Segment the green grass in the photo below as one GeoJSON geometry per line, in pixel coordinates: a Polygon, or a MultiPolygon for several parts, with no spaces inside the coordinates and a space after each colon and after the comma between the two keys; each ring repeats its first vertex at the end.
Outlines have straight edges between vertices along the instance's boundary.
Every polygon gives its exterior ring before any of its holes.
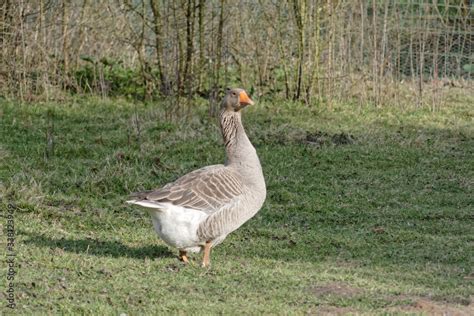
{"type": "MultiPolygon", "coordinates": [[[[407,110],[339,105],[331,108],[264,101],[245,111],[244,124],[260,156],[268,187],[267,200],[259,213],[214,250],[210,269],[184,265],[177,260],[175,250],[167,247],[154,233],[149,216],[143,210],[123,204],[130,192],[158,187],[196,168],[222,162],[224,155],[217,124],[206,116],[205,105],[197,106],[192,117],[186,124],[165,122],[161,104],[132,104],[120,100],[76,99],[60,104],[20,104],[1,100],[1,135],[0,160],[2,225],[5,230],[7,203],[15,203],[16,257],[15,297],[18,313],[150,314],[155,313],[295,314],[312,313],[434,313],[442,311],[468,313],[473,312],[474,180],[474,97],[456,95],[437,113],[422,109],[407,110]],[[47,133],[54,137],[54,148],[47,145],[47,133]]],[[[6,312],[6,264],[1,264],[1,311],[6,312]]],[[[3,233],[0,245],[5,250],[6,237],[3,233]]],[[[198,264],[200,255],[191,258],[198,264]]]]}

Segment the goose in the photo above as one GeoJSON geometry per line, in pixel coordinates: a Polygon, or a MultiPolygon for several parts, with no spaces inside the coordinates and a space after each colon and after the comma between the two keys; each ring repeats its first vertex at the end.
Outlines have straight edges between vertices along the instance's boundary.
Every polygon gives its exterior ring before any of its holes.
{"type": "Polygon", "coordinates": [[[133,194],[133,199],[126,202],[146,208],[151,216],[154,228],[159,237],[167,244],[179,250],[179,259],[185,263],[189,263],[188,252],[197,253],[203,251],[202,267],[210,266],[210,255],[211,249],[223,241],[229,233],[233,232],[255,215],[261,209],[266,197],[266,187],[261,165],[257,154],[246,133],[242,124],[241,112],[245,107],[254,103],[242,88],[228,89],[222,102],[219,116],[220,126],[226,153],[226,159],[224,164],[212,165],[193,171],[158,189],[133,194]]]}

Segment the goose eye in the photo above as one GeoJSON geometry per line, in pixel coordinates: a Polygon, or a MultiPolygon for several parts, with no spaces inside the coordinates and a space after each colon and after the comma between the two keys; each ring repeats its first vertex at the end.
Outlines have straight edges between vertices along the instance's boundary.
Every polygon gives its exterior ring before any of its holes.
{"type": "Polygon", "coordinates": [[[236,96],[236,93],[234,92],[231,94],[234,96],[236,96]]]}

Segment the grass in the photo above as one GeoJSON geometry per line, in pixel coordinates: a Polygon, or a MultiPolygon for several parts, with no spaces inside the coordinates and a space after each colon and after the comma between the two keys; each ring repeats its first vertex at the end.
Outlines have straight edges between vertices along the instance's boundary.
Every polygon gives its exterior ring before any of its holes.
{"type": "MultiPolygon", "coordinates": [[[[185,266],[177,260],[176,253],[156,237],[149,217],[143,210],[123,204],[129,193],[162,185],[197,167],[223,162],[224,156],[217,124],[207,117],[204,106],[196,106],[194,117],[185,124],[166,122],[160,104],[134,104],[119,100],[74,99],[61,104],[23,104],[1,101],[1,136],[0,159],[2,226],[5,231],[8,203],[14,203],[16,267],[14,285],[17,313],[153,314],[158,313],[237,314],[370,313],[473,313],[474,179],[474,97],[457,95],[437,113],[422,109],[373,108],[348,105],[307,107],[296,104],[264,101],[245,111],[244,124],[260,156],[268,187],[267,201],[260,212],[213,251],[211,269],[202,269],[197,265],[185,266]]],[[[3,263],[1,284],[6,286],[7,265],[3,263]]],[[[7,312],[5,291],[2,287],[2,311],[7,312]]],[[[2,235],[2,249],[7,238],[2,235]]],[[[199,263],[200,255],[191,258],[199,263]]]]}

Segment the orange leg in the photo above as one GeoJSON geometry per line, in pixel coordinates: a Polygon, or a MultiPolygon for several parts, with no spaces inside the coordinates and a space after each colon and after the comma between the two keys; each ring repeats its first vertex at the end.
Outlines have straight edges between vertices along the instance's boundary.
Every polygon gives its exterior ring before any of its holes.
{"type": "Polygon", "coordinates": [[[179,253],[179,259],[185,263],[186,264],[190,263],[189,262],[187,255],[187,252],[183,250],[180,250],[179,253]]]}
{"type": "Polygon", "coordinates": [[[210,264],[210,260],[211,242],[209,241],[207,241],[204,247],[204,253],[203,258],[202,267],[208,267],[210,264]]]}

